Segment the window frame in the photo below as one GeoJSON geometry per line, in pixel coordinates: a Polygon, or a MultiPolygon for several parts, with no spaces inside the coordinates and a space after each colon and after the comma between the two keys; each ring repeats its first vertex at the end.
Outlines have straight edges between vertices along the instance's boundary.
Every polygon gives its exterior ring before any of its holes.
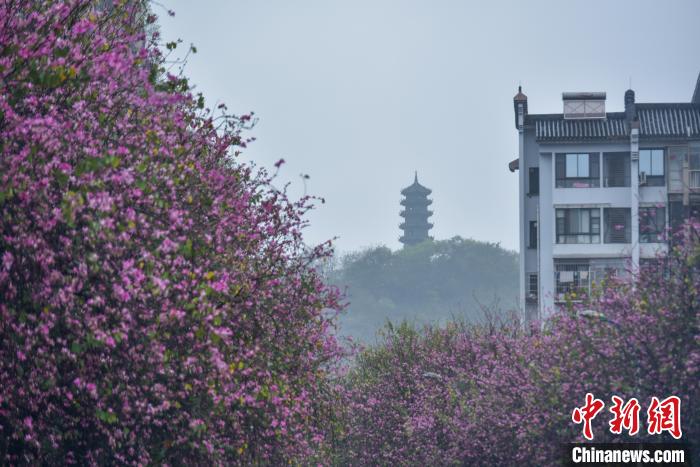
{"type": "Polygon", "coordinates": [[[529,167],[528,172],[528,195],[532,196],[535,195],[539,195],[539,167],[529,167]]]}
{"type": "Polygon", "coordinates": [[[538,273],[528,273],[528,291],[527,298],[537,303],[539,294],[539,280],[538,273]],[[534,289],[532,288],[534,284],[534,289]],[[534,278],[534,283],[533,281],[534,278]]]}
{"type": "Polygon", "coordinates": [[[697,192],[700,187],[700,147],[691,144],[688,148],[687,154],[688,166],[688,183],[689,187],[688,188],[694,192],[697,192]]]}
{"type": "Polygon", "coordinates": [[[602,156],[602,167],[603,187],[631,187],[631,156],[629,151],[620,151],[618,152],[604,152],[602,156]],[[608,161],[614,158],[623,158],[624,175],[623,176],[622,184],[617,184],[617,178],[610,177],[608,173],[608,161]],[[611,179],[616,183],[613,184],[609,183],[611,179]]]}
{"type": "Polygon", "coordinates": [[[528,226],[529,226],[528,233],[529,236],[528,241],[528,249],[537,249],[538,243],[538,229],[537,220],[530,220],[528,226]]]}
{"type": "Polygon", "coordinates": [[[600,152],[572,152],[570,153],[557,153],[555,156],[555,188],[596,188],[600,187],[601,170],[600,167],[600,152]],[[585,155],[588,159],[587,170],[588,176],[580,176],[581,162],[581,156],[585,155]],[[569,171],[571,156],[576,156],[576,176],[571,176],[569,171]]]}
{"type": "MultiPolygon", "coordinates": [[[[585,208],[555,208],[555,235],[557,244],[599,244],[602,238],[601,231],[601,218],[600,207],[589,207],[585,208]],[[583,231],[573,232],[568,229],[573,211],[578,215],[582,211],[588,211],[588,231],[583,231]],[[588,241],[580,241],[582,237],[588,237],[588,241]],[[597,223],[597,229],[593,228],[597,223]],[[566,241],[574,239],[577,241],[566,241]],[[560,212],[564,214],[560,217],[560,212]],[[566,240],[561,242],[562,238],[566,240]]],[[[579,218],[579,224],[584,223],[579,218]]]]}
{"type": "Polygon", "coordinates": [[[662,243],[664,240],[664,236],[666,233],[667,226],[666,211],[666,206],[639,206],[639,223],[638,227],[639,241],[641,243],[662,243]],[[656,211],[654,216],[657,221],[654,226],[656,229],[643,231],[643,220],[649,219],[649,217],[642,214],[642,211],[648,211],[652,210],[656,211]],[[660,229],[658,219],[663,218],[663,225],[660,229]],[[659,211],[661,211],[661,215],[659,217],[659,211]]]}
{"type": "Polygon", "coordinates": [[[639,148],[638,173],[641,179],[641,173],[645,173],[646,181],[645,186],[664,186],[666,177],[666,152],[665,148],[654,147],[654,148],[639,148]],[[653,173],[654,166],[653,161],[653,151],[661,151],[661,174],[653,173]],[[645,170],[642,170],[642,166],[643,154],[645,154],[649,152],[649,167],[650,173],[645,170]]]}
{"type": "Polygon", "coordinates": [[[607,207],[603,209],[603,223],[604,227],[603,238],[603,243],[608,244],[631,244],[631,238],[632,229],[631,222],[631,208],[623,207],[607,207]],[[610,236],[612,231],[617,229],[612,229],[611,222],[608,218],[613,210],[618,211],[625,211],[625,221],[626,223],[624,228],[625,236],[624,241],[614,241],[610,236]]]}
{"type": "Polygon", "coordinates": [[[554,272],[554,286],[555,296],[557,301],[562,301],[564,296],[571,293],[575,293],[577,300],[585,298],[590,294],[592,279],[591,263],[566,263],[555,263],[554,272]],[[572,280],[564,282],[561,281],[561,273],[572,272],[572,280]],[[585,273],[585,278],[582,280],[582,273],[585,273]],[[572,283],[572,287],[567,285],[572,283]]]}

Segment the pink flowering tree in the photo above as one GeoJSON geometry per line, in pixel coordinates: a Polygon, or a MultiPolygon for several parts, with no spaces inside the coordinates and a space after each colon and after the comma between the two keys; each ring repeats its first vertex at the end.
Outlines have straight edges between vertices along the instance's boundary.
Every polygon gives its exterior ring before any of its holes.
{"type": "Polygon", "coordinates": [[[584,442],[583,427],[572,422],[572,409],[583,406],[588,392],[605,403],[605,407],[592,422],[594,441],[650,442],[675,441],[669,433],[647,434],[647,411],[653,397],[679,396],[681,403],[682,441],[695,442],[700,438],[700,249],[698,226],[688,225],[674,242],[668,255],[642,267],[635,282],[608,279],[586,303],[572,302],[544,325],[524,330],[516,323],[495,323],[479,327],[452,323],[443,328],[415,329],[407,325],[388,328],[380,344],[363,352],[350,372],[338,385],[339,397],[345,401],[336,414],[340,425],[336,451],[339,463],[393,465],[464,465],[553,465],[563,461],[563,443],[584,442]],[[626,401],[636,397],[640,405],[638,435],[612,434],[609,429],[613,394],[626,401]]]}
{"type": "Polygon", "coordinates": [[[338,309],[337,294],[323,284],[313,265],[329,253],[328,245],[307,249],[301,237],[310,200],[291,201],[271,185],[269,176],[237,161],[236,154],[246,143],[241,134],[251,116],[214,115],[190,90],[186,80],[164,74],[163,58],[155,46],[159,37],[145,33],[155,20],[143,3],[78,0],[0,1],[0,417],[0,462],[40,464],[283,463],[314,459],[324,453],[325,376],[338,357],[329,310],[338,309]]]}

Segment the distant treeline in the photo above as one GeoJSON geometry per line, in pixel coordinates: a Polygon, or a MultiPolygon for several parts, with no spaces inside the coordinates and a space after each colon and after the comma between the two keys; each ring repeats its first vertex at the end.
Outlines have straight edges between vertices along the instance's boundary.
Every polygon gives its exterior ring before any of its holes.
{"type": "Polygon", "coordinates": [[[369,343],[373,342],[377,331],[389,320],[393,322],[440,323],[453,317],[475,322],[483,318],[483,307],[507,311],[515,308],[518,292],[518,258],[516,253],[502,248],[498,244],[455,237],[449,240],[431,241],[394,251],[384,246],[373,247],[339,257],[329,272],[331,282],[346,290],[349,307],[340,319],[340,334],[369,343]]]}

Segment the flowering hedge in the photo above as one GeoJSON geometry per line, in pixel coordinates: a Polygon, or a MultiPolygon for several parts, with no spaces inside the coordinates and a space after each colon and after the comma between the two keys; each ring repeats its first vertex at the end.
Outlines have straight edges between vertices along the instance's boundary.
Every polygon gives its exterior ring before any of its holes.
{"type": "Polygon", "coordinates": [[[154,44],[158,36],[145,34],[155,20],[143,3],[76,0],[0,1],[0,385],[0,456],[3,463],[61,464],[66,463],[280,463],[315,455],[324,443],[319,401],[327,386],[324,373],[338,354],[326,309],[338,309],[336,293],[325,287],[312,267],[313,261],[328,254],[328,244],[308,250],[300,239],[309,199],[292,202],[270,185],[270,177],[236,161],[236,148],[246,146],[241,131],[250,117],[214,116],[179,77],[163,75],[163,59],[154,44]]]}
{"type": "Polygon", "coordinates": [[[611,280],[586,304],[570,304],[541,329],[538,325],[524,332],[517,324],[494,324],[477,328],[453,323],[444,328],[426,328],[418,330],[407,325],[387,328],[381,344],[365,351],[340,386],[338,422],[337,462],[366,465],[554,465],[562,462],[562,443],[585,441],[581,426],[572,422],[572,409],[583,406],[588,392],[606,403],[604,411],[593,422],[594,441],[674,441],[670,435],[647,435],[646,414],[652,395],[662,399],[676,394],[681,400],[682,441],[696,442],[700,437],[700,249],[696,234],[698,226],[689,228],[667,257],[641,269],[635,285],[628,282],[611,280]],[[612,435],[608,428],[613,394],[626,401],[635,396],[640,402],[640,433],[631,438],[627,433],[612,435]]]}

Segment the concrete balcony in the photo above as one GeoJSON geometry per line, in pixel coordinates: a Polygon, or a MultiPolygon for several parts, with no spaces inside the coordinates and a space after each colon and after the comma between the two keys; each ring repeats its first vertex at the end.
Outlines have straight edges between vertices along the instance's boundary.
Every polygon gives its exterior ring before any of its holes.
{"type": "Polygon", "coordinates": [[[631,207],[631,187],[602,187],[600,188],[555,188],[553,191],[553,204],[557,207],[592,205],[601,205],[623,207],[631,207]]]}
{"type": "Polygon", "coordinates": [[[632,253],[632,243],[591,243],[589,244],[554,244],[552,250],[553,258],[612,258],[631,257],[632,253]]]}

